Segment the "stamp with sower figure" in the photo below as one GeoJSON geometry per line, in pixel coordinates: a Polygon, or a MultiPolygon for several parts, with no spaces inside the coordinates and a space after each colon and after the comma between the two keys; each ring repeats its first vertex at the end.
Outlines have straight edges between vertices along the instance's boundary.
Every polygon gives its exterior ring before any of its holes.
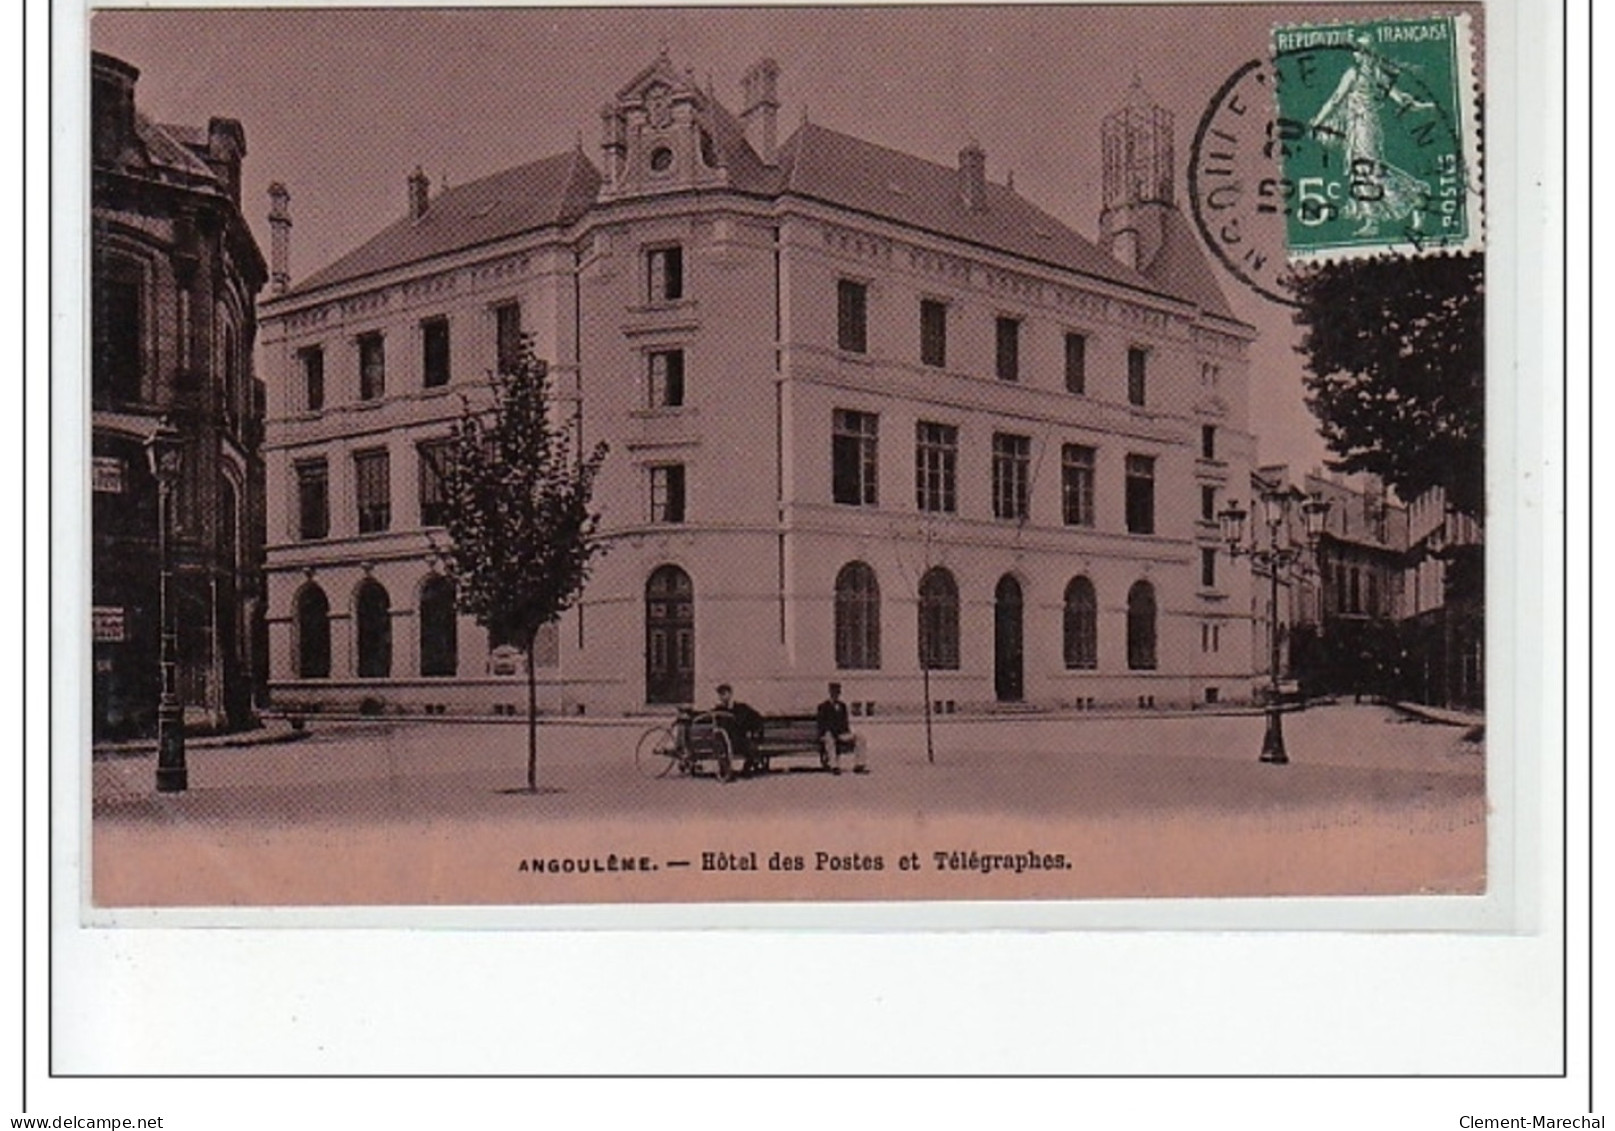
{"type": "Polygon", "coordinates": [[[1271,58],[1249,61],[1231,76],[1208,105],[1196,134],[1190,169],[1191,200],[1203,238],[1231,271],[1253,289],[1278,302],[1292,302],[1287,281],[1290,263],[1332,259],[1477,251],[1482,247],[1479,136],[1470,30],[1466,15],[1277,28],[1271,58]]]}

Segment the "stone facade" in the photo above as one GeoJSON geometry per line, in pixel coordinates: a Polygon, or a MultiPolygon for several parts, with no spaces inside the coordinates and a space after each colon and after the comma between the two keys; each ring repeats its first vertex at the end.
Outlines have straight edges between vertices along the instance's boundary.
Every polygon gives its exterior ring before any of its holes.
{"type": "Polygon", "coordinates": [[[92,521],[93,731],[98,738],[140,733],[152,727],[159,690],[157,492],[143,445],[166,417],[187,441],[170,525],[178,637],[178,686],[189,725],[216,729],[245,725],[252,717],[255,687],[263,678],[261,565],[264,483],[261,457],[263,394],[253,370],[256,295],[266,279],[266,267],[239,208],[240,168],[246,140],[239,122],[215,117],[204,129],[154,124],[135,108],[137,69],[107,55],[92,55],[92,461],[90,489],[92,521]]]}
{"type": "MultiPolygon", "coordinates": [[[[291,710],[516,711],[524,696],[517,666],[468,618],[443,617],[444,587],[433,564],[431,444],[483,390],[516,321],[550,365],[563,411],[583,443],[612,445],[596,494],[608,547],[581,602],[543,639],[540,678],[545,709],[568,713],[625,713],[708,699],[722,680],[763,710],[806,709],[834,679],[861,714],[918,710],[925,682],[943,711],[1002,704],[1161,707],[1248,698],[1252,681],[1249,576],[1218,554],[1217,507],[1251,475],[1246,351],[1255,331],[1232,316],[1172,199],[1128,197],[1151,179],[1117,168],[1100,246],[1085,240],[986,175],[981,147],[966,144],[957,167],[937,165],[808,124],[776,142],[776,69],[765,61],[747,73],[738,117],[659,58],[601,111],[601,169],[576,151],[424,199],[411,183],[407,216],[356,251],[263,306],[269,389],[268,595],[272,695],[291,710]]],[[[1119,113],[1106,130],[1150,129],[1114,157],[1170,165],[1170,119],[1119,113]]]]}

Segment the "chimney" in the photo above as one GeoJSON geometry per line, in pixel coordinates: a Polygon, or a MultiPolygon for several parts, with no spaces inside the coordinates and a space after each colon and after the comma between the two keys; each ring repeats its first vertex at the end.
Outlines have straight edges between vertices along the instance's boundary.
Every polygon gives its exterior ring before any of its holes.
{"type": "Polygon", "coordinates": [[[92,93],[93,153],[95,160],[106,162],[116,160],[123,150],[135,143],[135,87],[140,73],[137,68],[109,55],[93,52],[92,57],[92,93]]]}
{"type": "Polygon", "coordinates": [[[741,115],[746,139],[766,165],[777,165],[777,115],[779,104],[777,93],[779,66],[774,60],[765,58],[747,70],[742,79],[743,107],[741,115]]]}
{"type": "Polygon", "coordinates": [[[986,193],[985,153],[975,140],[971,140],[959,154],[959,169],[961,198],[967,210],[973,212],[985,211],[987,206],[986,193]]]}
{"type": "Polygon", "coordinates": [[[239,206],[241,162],[247,151],[244,130],[239,121],[227,118],[211,118],[208,124],[208,145],[206,163],[225,184],[231,200],[239,206]]]}
{"type": "Polygon", "coordinates": [[[627,146],[626,123],[615,107],[609,104],[601,108],[601,146],[604,154],[605,180],[608,185],[614,186],[623,174],[627,146]]]}
{"type": "Polygon", "coordinates": [[[425,215],[429,207],[430,189],[429,179],[419,165],[408,179],[409,215],[412,220],[419,220],[425,215]]]}
{"type": "Polygon", "coordinates": [[[271,206],[268,218],[271,230],[271,276],[270,281],[271,293],[277,295],[285,293],[289,286],[289,244],[292,221],[289,212],[290,195],[285,185],[279,182],[273,182],[268,189],[271,206]]]}

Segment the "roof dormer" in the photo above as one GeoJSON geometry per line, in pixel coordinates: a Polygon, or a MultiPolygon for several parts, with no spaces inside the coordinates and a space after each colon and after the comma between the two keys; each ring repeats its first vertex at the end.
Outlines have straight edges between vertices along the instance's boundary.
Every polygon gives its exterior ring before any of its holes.
{"type": "Polygon", "coordinates": [[[700,90],[689,72],[677,72],[664,52],[619,92],[613,102],[602,109],[602,144],[606,177],[600,193],[602,199],[703,188],[728,186],[729,174],[718,143],[716,115],[724,113],[707,94],[700,90]]]}

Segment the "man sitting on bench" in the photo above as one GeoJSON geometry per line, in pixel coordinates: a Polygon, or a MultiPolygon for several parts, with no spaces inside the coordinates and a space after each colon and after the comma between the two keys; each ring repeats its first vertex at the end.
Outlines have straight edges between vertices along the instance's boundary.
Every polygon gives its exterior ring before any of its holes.
{"type": "Polygon", "coordinates": [[[750,774],[762,768],[762,761],[755,752],[756,743],[763,733],[763,721],[761,715],[747,704],[734,699],[732,686],[726,683],[717,688],[719,703],[712,709],[716,723],[728,736],[734,757],[740,761],[742,773],[750,774]]]}
{"type": "Polygon", "coordinates": [[[854,754],[854,773],[863,774],[868,773],[865,757],[865,744],[863,735],[851,731],[848,708],[840,697],[841,685],[835,681],[828,684],[829,698],[818,705],[817,712],[817,732],[826,757],[832,760],[833,772],[840,774],[839,755],[849,750],[854,754]]]}

